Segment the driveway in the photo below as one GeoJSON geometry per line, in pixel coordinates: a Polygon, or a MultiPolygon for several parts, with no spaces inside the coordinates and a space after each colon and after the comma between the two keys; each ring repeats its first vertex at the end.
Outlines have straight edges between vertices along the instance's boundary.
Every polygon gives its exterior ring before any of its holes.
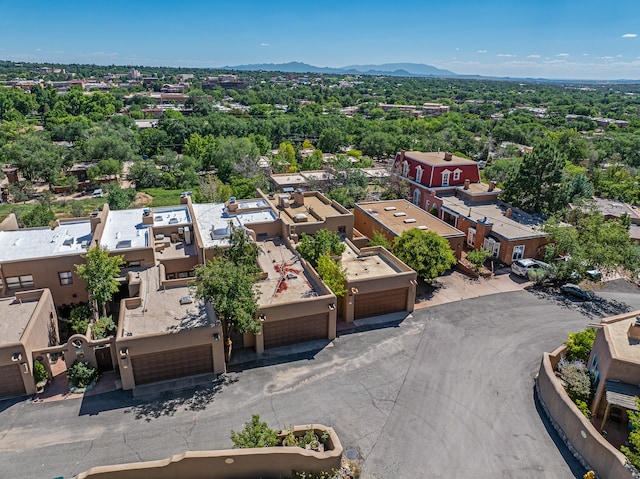
{"type": "Polygon", "coordinates": [[[218,382],[191,392],[167,393],[142,400],[122,391],[76,400],[36,404],[27,401],[0,401],[0,477],[44,479],[60,476],[67,478],[92,466],[163,458],[186,450],[230,448],[229,430],[238,430],[255,412],[275,428],[317,422],[335,427],[346,449],[358,451],[365,478],[555,478],[582,477],[583,472],[549,428],[534,399],[533,382],[543,351],[550,351],[566,339],[567,332],[580,330],[606,312],[626,308],[640,309],[640,296],[633,287],[617,282],[598,294],[604,299],[593,305],[570,301],[556,295],[526,291],[496,294],[423,309],[399,324],[363,327],[355,333],[343,335],[327,346],[272,364],[251,364],[230,373],[218,382]]]}

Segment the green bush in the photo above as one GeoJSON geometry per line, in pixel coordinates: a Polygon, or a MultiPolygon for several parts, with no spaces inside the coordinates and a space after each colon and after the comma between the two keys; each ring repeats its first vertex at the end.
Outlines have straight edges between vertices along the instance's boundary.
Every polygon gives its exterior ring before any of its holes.
{"type": "Polygon", "coordinates": [[[115,332],[116,326],[111,316],[104,316],[96,320],[92,325],[92,334],[95,339],[102,339],[109,336],[115,332]]]}
{"type": "Polygon", "coordinates": [[[48,374],[45,367],[44,366],[41,362],[36,360],[33,365],[33,374],[35,383],[37,384],[44,381],[48,378],[48,374]]]}
{"type": "Polygon", "coordinates": [[[549,271],[543,267],[538,269],[532,269],[528,271],[528,279],[536,284],[541,284],[549,275],[549,271]]]}
{"type": "Polygon", "coordinates": [[[69,322],[74,333],[81,334],[86,334],[87,329],[91,315],[91,311],[89,307],[85,305],[81,305],[76,307],[71,310],[69,322]]]}
{"type": "Polygon", "coordinates": [[[72,384],[79,388],[85,388],[98,379],[98,371],[87,363],[76,361],[67,372],[67,377],[72,384]]]}
{"type": "Polygon", "coordinates": [[[589,404],[591,397],[591,381],[589,373],[585,365],[582,361],[569,361],[563,358],[558,365],[558,370],[564,383],[566,392],[574,403],[581,401],[589,404]]]}
{"type": "Polygon", "coordinates": [[[484,264],[487,258],[491,257],[491,252],[482,248],[480,249],[473,250],[467,253],[467,260],[472,263],[476,271],[476,272],[480,270],[484,264]]]}
{"type": "Polygon", "coordinates": [[[592,349],[596,334],[596,330],[593,328],[587,328],[580,332],[570,333],[568,339],[564,344],[567,346],[566,357],[568,361],[580,360],[586,364],[589,358],[592,349]]]}
{"type": "Polygon", "coordinates": [[[244,429],[239,432],[231,431],[231,439],[234,444],[233,448],[246,448],[267,447],[276,446],[278,443],[278,435],[279,431],[274,430],[269,427],[266,422],[260,420],[260,415],[252,415],[252,419],[245,423],[244,429]]]}
{"type": "Polygon", "coordinates": [[[585,401],[580,400],[576,400],[575,403],[578,408],[583,415],[588,419],[591,419],[591,412],[588,405],[585,401]]]}

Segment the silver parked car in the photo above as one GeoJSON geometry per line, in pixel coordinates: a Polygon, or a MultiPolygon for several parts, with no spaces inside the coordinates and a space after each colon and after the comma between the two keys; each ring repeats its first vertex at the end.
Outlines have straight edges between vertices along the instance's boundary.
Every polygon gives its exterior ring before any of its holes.
{"type": "Polygon", "coordinates": [[[514,261],[511,266],[511,271],[516,275],[527,278],[529,271],[543,269],[549,269],[549,264],[530,258],[527,258],[514,261]]]}

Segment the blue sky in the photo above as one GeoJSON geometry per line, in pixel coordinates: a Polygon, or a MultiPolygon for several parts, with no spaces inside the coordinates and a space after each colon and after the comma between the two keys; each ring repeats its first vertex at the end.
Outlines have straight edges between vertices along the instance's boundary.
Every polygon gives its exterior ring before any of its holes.
{"type": "Polygon", "coordinates": [[[270,0],[218,1],[114,0],[107,2],[33,0],[29,2],[0,0],[0,59],[18,61],[211,67],[252,63],[277,63],[300,61],[319,66],[341,67],[346,65],[406,62],[424,63],[463,74],[522,77],[612,79],[629,78],[640,79],[640,0],[597,1],[593,0],[507,0],[340,1],[270,0]]]}

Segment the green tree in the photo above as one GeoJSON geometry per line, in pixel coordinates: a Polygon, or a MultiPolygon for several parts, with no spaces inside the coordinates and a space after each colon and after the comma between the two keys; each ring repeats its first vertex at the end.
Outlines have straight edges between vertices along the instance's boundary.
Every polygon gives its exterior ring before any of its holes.
{"type": "Polygon", "coordinates": [[[328,254],[323,254],[318,258],[317,265],[317,272],[328,287],[334,293],[336,297],[342,297],[346,292],[346,270],[340,265],[339,261],[334,261],[328,254]]]}
{"type": "Polygon", "coordinates": [[[116,183],[110,183],[105,187],[108,194],[108,202],[110,210],[122,210],[128,208],[130,204],[134,201],[136,193],[134,188],[122,188],[116,183]]]}
{"type": "MultiPolygon", "coordinates": [[[[635,411],[629,410],[628,414],[631,430],[628,437],[629,446],[625,445],[621,446],[620,449],[632,465],[640,469],[640,411],[635,411]]],[[[640,410],[640,398],[636,397],[636,405],[640,410]]]]}
{"type": "Polygon", "coordinates": [[[242,431],[239,432],[231,431],[231,439],[235,448],[246,448],[269,447],[278,445],[278,437],[279,431],[274,430],[269,427],[266,422],[260,420],[260,415],[252,415],[251,421],[246,422],[242,431]]]}
{"type": "Polygon", "coordinates": [[[131,166],[127,175],[128,180],[134,183],[137,189],[152,188],[162,186],[162,173],[153,161],[149,160],[142,160],[136,162],[131,166]]]}
{"type": "Polygon", "coordinates": [[[432,281],[457,263],[456,257],[447,240],[441,237],[436,232],[420,230],[416,228],[406,231],[394,241],[393,253],[402,261],[415,270],[419,277],[428,282],[432,281]]]}
{"type": "Polygon", "coordinates": [[[548,139],[535,144],[532,154],[526,154],[516,170],[509,175],[505,181],[503,196],[506,201],[529,212],[536,213],[552,213],[557,212],[565,208],[568,202],[569,186],[563,175],[565,161],[564,157],[548,139]]]}
{"type": "Polygon", "coordinates": [[[369,246],[381,246],[390,251],[392,248],[392,244],[382,232],[378,230],[374,230],[369,242],[369,246]]]}
{"type": "Polygon", "coordinates": [[[51,222],[55,220],[55,215],[49,206],[43,203],[39,203],[25,213],[20,218],[20,223],[25,227],[39,227],[48,226],[51,222]]]}
{"type": "Polygon", "coordinates": [[[586,328],[585,330],[573,333],[569,333],[568,340],[563,343],[567,346],[566,357],[569,361],[579,360],[586,364],[588,360],[595,340],[596,332],[595,328],[586,328]]]}
{"type": "Polygon", "coordinates": [[[93,300],[95,300],[101,312],[101,316],[106,316],[106,303],[111,300],[113,296],[119,289],[120,284],[118,280],[120,273],[120,269],[124,262],[123,256],[110,256],[108,249],[101,247],[93,247],[84,257],[87,263],[76,265],[76,272],[87,284],[87,288],[93,300]]]}
{"type": "Polygon", "coordinates": [[[483,248],[475,249],[471,251],[467,254],[467,258],[473,265],[476,272],[480,270],[484,264],[485,261],[491,256],[491,252],[483,248]]]}
{"type": "Polygon", "coordinates": [[[337,128],[328,128],[324,129],[320,135],[318,142],[318,148],[323,151],[329,153],[336,153],[340,151],[340,147],[347,145],[347,140],[346,136],[344,132],[337,128]]]}
{"type": "Polygon", "coordinates": [[[339,236],[335,233],[326,229],[321,229],[313,235],[302,234],[299,244],[297,246],[297,250],[305,260],[315,267],[318,265],[319,258],[324,255],[341,255],[344,251],[346,247],[341,241],[339,236]]]}

